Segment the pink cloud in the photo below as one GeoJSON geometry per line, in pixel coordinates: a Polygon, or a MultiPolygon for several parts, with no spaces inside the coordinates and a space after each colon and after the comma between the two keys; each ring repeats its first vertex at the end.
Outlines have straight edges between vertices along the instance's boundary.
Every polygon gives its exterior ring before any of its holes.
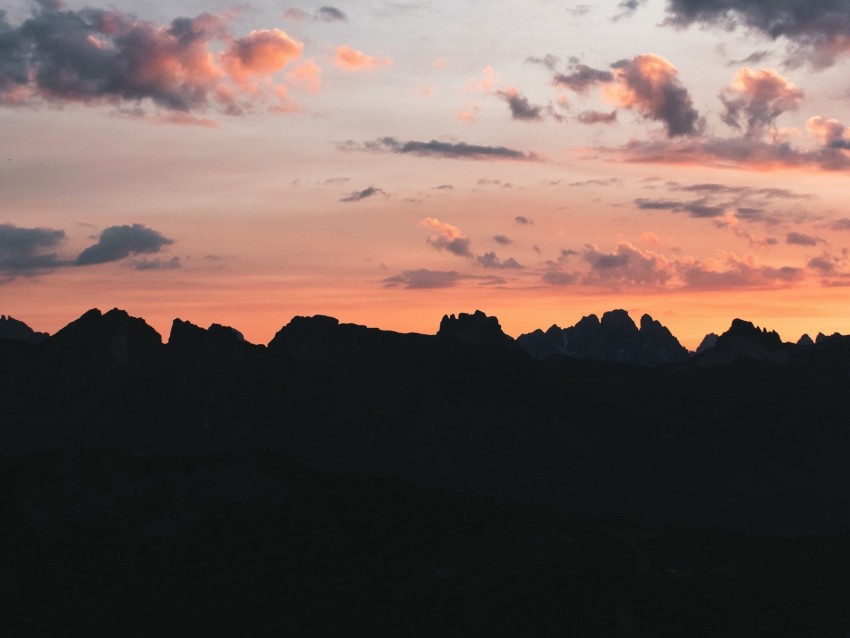
{"type": "Polygon", "coordinates": [[[308,59],[288,72],[286,76],[287,81],[296,86],[304,88],[311,93],[317,93],[321,89],[322,75],[322,68],[312,59],[308,59]]]}
{"type": "Polygon", "coordinates": [[[382,67],[390,66],[394,63],[390,58],[384,57],[376,57],[368,55],[358,50],[346,45],[341,45],[337,47],[334,62],[338,67],[348,70],[367,70],[382,67]]]}

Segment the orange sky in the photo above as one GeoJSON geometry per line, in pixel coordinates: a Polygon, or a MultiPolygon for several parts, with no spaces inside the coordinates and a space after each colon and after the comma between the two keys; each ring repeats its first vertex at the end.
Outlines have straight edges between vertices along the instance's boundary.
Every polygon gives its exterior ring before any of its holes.
{"type": "Polygon", "coordinates": [[[54,331],[92,307],[122,307],[167,335],[172,318],[234,325],[252,341],[265,343],[294,315],[331,314],[343,320],[397,330],[435,332],[442,314],[485,310],[513,335],[554,324],[573,325],[582,315],[625,307],[636,321],[644,311],[665,323],[688,348],[741,316],[795,341],[803,332],[850,332],[847,186],[850,152],[847,8],[832,1],[829,33],[801,2],[774,39],[744,1],[730,3],[731,30],[709,9],[695,18],[680,1],[648,0],[632,10],[615,2],[565,7],[534,1],[501,13],[485,3],[278,5],[262,2],[239,8],[218,1],[183,4],[115,2],[108,7],[68,2],[60,8],[13,0],[4,18],[9,45],[0,56],[0,309],[40,330],[54,331]]]}

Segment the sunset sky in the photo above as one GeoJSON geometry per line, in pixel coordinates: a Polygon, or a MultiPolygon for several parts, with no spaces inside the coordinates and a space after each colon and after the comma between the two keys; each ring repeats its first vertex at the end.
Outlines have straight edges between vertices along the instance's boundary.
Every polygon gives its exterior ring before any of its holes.
{"type": "Polygon", "coordinates": [[[663,322],[690,349],[708,332],[725,330],[736,315],[775,330],[792,342],[805,332],[850,332],[850,0],[634,0],[585,3],[334,0],[334,4],[192,1],[119,0],[103,3],[10,0],[0,12],[0,311],[51,333],[92,307],[119,307],[144,318],[166,338],[175,316],[206,327],[213,322],[231,325],[262,344],[295,315],[330,314],[341,320],[401,331],[436,332],[442,314],[484,310],[514,336],[553,324],[572,325],[583,315],[624,307],[636,321],[644,311],[663,322]]]}

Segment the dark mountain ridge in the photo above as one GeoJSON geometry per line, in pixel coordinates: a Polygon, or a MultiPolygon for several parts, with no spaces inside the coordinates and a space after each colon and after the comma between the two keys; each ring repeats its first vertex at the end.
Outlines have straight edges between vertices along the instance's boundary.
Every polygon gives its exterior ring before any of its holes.
{"type": "Polygon", "coordinates": [[[413,635],[496,633],[551,635],[670,636],[843,635],[850,626],[847,573],[850,568],[850,338],[838,336],[803,345],[782,343],[776,334],[738,320],[700,354],[686,357],[669,331],[646,315],[637,327],[623,310],[584,318],[573,327],[514,341],[484,312],[445,316],[437,335],[403,334],[344,323],[329,317],[295,317],[267,346],[250,344],[233,328],[215,324],[206,329],[175,318],[167,344],[150,326],[120,310],[91,311],[39,344],[0,337],[0,508],[8,541],[0,590],[12,611],[26,612],[29,628],[97,616],[121,627],[131,615],[140,633],[165,610],[187,628],[240,625],[296,631],[302,622],[331,631],[372,626],[413,635]],[[246,609],[248,619],[224,611],[246,609]]]}

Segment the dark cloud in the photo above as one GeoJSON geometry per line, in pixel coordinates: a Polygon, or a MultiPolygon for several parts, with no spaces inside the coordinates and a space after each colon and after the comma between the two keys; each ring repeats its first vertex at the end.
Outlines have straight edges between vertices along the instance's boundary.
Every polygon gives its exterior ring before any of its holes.
{"type": "Polygon", "coordinates": [[[331,22],[347,21],[348,17],[342,10],[332,6],[321,6],[313,15],[303,9],[295,7],[287,9],[283,14],[284,18],[295,21],[300,22],[316,21],[331,22]]]}
{"type": "Polygon", "coordinates": [[[786,234],[786,243],[790,245],[814,246],[823,241],[823,240],[813,236],[796,232],[790,232],[786,234]]]}
{"type": "Polygon", "coordinates": [[[686,202],[671,200],[659,200],[640,198],[633,201],[639,209],[646,210],[668,210],[674,212],[686,212],[690,217],[701,218],[709,218],[720,217],[725,213],[726,209],[721,206],[708,205],[705,200],[697,200],[686,202]]]}
{"type": "Polygon", "coordinates": [[[584,279],[586,284],[604,283],[644,285],[661,285],[667,282],[673,274],[666,260],[661,256],[651,252],[641,250],[624,241],[618,245],[617,250],[613,253],[600,252],[595,246],[587,246],[583,253],[583,260],[589,264],[591,271],[584,279]]]}
{"type": "Polygon", "coordinates": [[[528,121],[541,121],[544,110],[543,106],[533,105],[529,102],[528,98],[515,89],[510,88],[502,90],[496,92],[496,95],[507,101],[513,119],[528,121]]]}
{"type": "Polygon", "coordinates": [[[720,270],[716,265],[698,261],[677,264],[677,270],[685,285],[691,288],[706,289],[773,288],[779,285],[789,285],[803,278],[805,274],[802,268],[787,267],[773,268],[775,267],[758,266],[730,255],[720,270]]]}
{"type": "Polygon", "coordinates": [[[172,244],[173,240],[166,238],[158,232],[139,224],[133,224],[132,226],[128,225],[108,227],[102,231],[98,242],[82,251],[75,260],[75,264],[79,266],[106,263],[120,260],[132,255],[156,253],[166,246],[172,244]]]}
{"type": "Polygon", "coordinates": [[[662,57],[652,54],[638,55],[630,60],[622,60],[613,64],[619,88],[616,99],[622,106],[635,110],[644,118],[662,122],[667,130],[668,137],[691,136],[699,133],[702,123],[688,90],[679,82],[677,69],[662,57]]]}
{"type": "Polygon", "coordinates": [[[478,256],[476,260],[478,264],[485,268],[496,269],[522,269],[524,267],[511,257],[503,261],[493,252],[489,252],[478,256]]]}
{"type": "Polygon", "coordinates": [[[579,274],[574,272],[573,273],[569,273],[557,270],[551,270],[543,273],[542,280],[546,283],[555,286],[562,286],[571,285],[578,282],[579,274]]]}
{"type": "Polygon", "coordinates": [[[318,9],[316,16],[320,19],[327,22],[342,21],[347,21],[347,15],[341,10],[332,6],[323,6],[318,9]]]}
{"type": "Polygon", "coordinates": [[[812,258],[807,262],[807,266],[824,274],[835,272],[839,260],[824,252],[822,255],[812,258]]]}
{"type": "Polygon", "coordinates": [[[547,54],[542,57],[528,56],[524,62],[528,63],[541,65],[553,72],[561,62],[560,58],[552,54],[547,54]]]}
{"type": "Polygon", "coordinates": [[[516,216],[514,221],[518,224],[523,225],[529,225],[533,224],[533,222],[530,218],[523,216],[516,216]]]}
{"type": "Polygon", "coordinates": [[[513,243],[513,240],[504,235],[496,235],[492,237],[493,241],[501,245],[509,245],[513,243]]]}
{"type": "Polygon", "coordinates": [[[742,26],[758,32],[773,40],[783,37],[790,43],[788,64],[799,64],[807,60],[814,68],[824,68],[833,64],[837,57],[850,52],[850,4],[845,0],[668,0],[667,7],[668,16],[666,23],[681,27],[697,24],[714,25],[729,30],[742,26]]]}
{"type": "Polygon", "coordinates": [[[169,260],[163,261],[158,258],[152,260],[144,259],[137,261],[133,263],[133,268],[138,271],[159,270],[172,270],[181,268],[180,258],[176,256],[169,260]]]}
{"type": "Polygon", "coordinates": [[[428,157],[435,157],[455,159],[497,160],[503,159],[525,161],[535,161],[539,159],[534,153],[529,153],[501,146],[488,146],[474,145],[463,142],[452,143],[433,140],[427,142],[417,141],[401,141],[391,137],[384,137],[361,144],[351,141],[340,144],[340,150],[362,150],[374,152],[388,152],[428,157]]]}
{"type": "Polygon", "coordinates": [[[726,67],[757,65],[761,63],[765,60],[770,57],[771,53],[768,51],[761,50],[755,52],[743,59],[739,60],[732,60],[727,63],[726,67]]]}
{"type": "Polygon", "coordinates": [[[622,180],[619,178],[613,177],[615,178],[599,179],[592,179],[581,181],[572,182],[568,185],[571,187],[598,186],[618,186],[622,185],[622,180]]]}
{"type": "Polygon", "coordinates": [[[810,199],[812,195],[799,193],[788,189],[772,187],[756,188],[741,186],[733,186],[716,183],[699,183],[687,185],[675,184],[667,184],[674,190],[712,194],[732,195],[746,197],[754,197],[768,199],[810,199]]]}
{"type": "Polygon", "coordinates": [[[850,231],[850,218],[841,218],[831,223],[829,226],[832,230],[845,231],[850,231]]]}
{"type": "Polygon", "coordinates": [[[273,73],[301,54],[302,46],[280,30],[258,30],[243,38],[233,38],[228,32],[224,18],[205,13],[193,18],[177,18],[166,26],[141,20],[119,11],[85,8],[77,11],[61,9],[57,3],[42,3],[31,18],[16,27],[10,26],[0,15],[0,102],[25,103],[41,99],[56,102],[106,103],[151,101],[160,108],[183,112],[215,104],[231,115],[242,112],[236,98],[257,99],[251,90],[239,91],[249,77],[273,73]]]}
{"type": "Polygon", "coordinates": [[[569,89],[577,93],[586,93],[589,89],[598,84],[611,82],[615,79],[612,72],[605,70],[596,69],[582,64],[577,64],[572,67],[571,73],[558,73],[554,76],[553,83],[557,86],[561,86],[569,89]]]}
{"type": "Polygon", "coordinates": [[[394,276],[381,280],[385,287],[402,287],[410,289],[432,289],[454,287],[464,277],[455,271],[436,271],[425,269],[406,270],[402,274],[394,276]]]}
{"type": "Polygon", "coordinates": [[[657,141],[644,141],[634,140],[617,149],[597,149],[602,153],[616,154],[628,162],[730,167],[763,170],[773,168],[809,168],[827,171],[842,171],[850,169],[850,158],[839,149],[826,147],[810,151],[796,149],[787,143],[771,143],[748,137],[724,138],[707,137],[696,139],[657,141]]]}
{"type": "Polygon", "coordinates": [[[437,190],[452,190],[454,189],[453,185],[449,184],[443,184],[436,186],[432,187],[432,189],[437,190]]]}
{"type": "Polygon", "coordinates": [[[53,250],[59,246],[65,239],[65,231],[45,228],[23,228],[8,224],[0,224],[0,274],[7,277],[28,276],[49,271],[68,263],[61,260],[53,250]]]}
{"type": "Polygon", "coordinates": [[[354,191],[349,195],[338,200],[341,202],[357,202],[378,195],[384,195],[385,193],[382,189],[370,186],[360,191],[354,191]]]}
{"type": "Polygon", "coordinates": [[[618,111],[615,109],[610,112],[591,110],[580,112],[577,117],[578,121],[584,124],[612,124],[617,122],[617,117],[618,111]]]}

